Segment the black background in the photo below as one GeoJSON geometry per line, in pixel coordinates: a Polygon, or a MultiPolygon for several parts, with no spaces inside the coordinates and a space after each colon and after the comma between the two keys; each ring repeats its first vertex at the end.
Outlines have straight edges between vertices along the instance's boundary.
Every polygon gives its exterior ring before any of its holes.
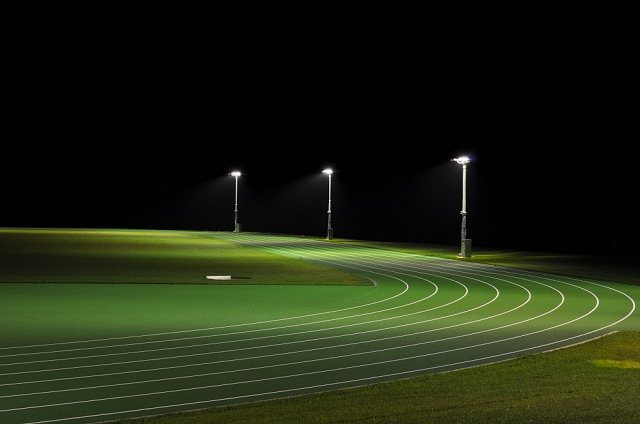
{"type": "Polygon", "coordinates": [[[327,166],[334,167],[334,225],[336,237],[457,244],[460,236],[461,167],[449,159],[465,153],[473,158],[468,170],[468,235],[475,245],[632,256],[638,234],[635,206],[638,191],[629,128],[632,114],[624,107],[624,84],[616,76],[625,67],[610,57],[605,68],[593,62],[593,53],[527,50],[520,54],[509,46],[469,46],[465,54],[429,48],[418,56],[391,46],[347,45],[335,50],[324,49],[318,40],[310,49],[255,42],[250,50],[214,48],[207,57],[199,51],[152,43],[113,50],[107,39],[83,49],[77,45],[62,47],[43,41],[29,50],[17,50],[5,82],[2,183],[0,227],[98,227],[227,230],[233,229],[233,178],[226,174],[240,168],[240,220],[244,230],[324,235],[326,227],[327,178],[320,171],[327,166]]]}

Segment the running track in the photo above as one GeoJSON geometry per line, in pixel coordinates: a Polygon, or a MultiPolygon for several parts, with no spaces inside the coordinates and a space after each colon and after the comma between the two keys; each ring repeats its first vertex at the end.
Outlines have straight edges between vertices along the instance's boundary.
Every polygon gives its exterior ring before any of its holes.
{"type": "MultiPolygon", "coordinates": [[[[213,236],[261,248],[280,254],[319,262],[358,274],[372,281],[371,287],[351,288],[349,296],[325,299],[302,313],[296,304],[261,319],[253,317],[238,323],[212,322],[209,327],[102,339],[17,346],[0,346],[0,423],[73,423],[94,422],[235,404],[355,386],[490,363],[586,341],[612,331],[635,311],[636,303],[615,284],[426,257],[383,250],[281,236],[250,234],[213,233],[213,236]]],[[[267,287],[264,301],[269,302],[267,287]]]]}

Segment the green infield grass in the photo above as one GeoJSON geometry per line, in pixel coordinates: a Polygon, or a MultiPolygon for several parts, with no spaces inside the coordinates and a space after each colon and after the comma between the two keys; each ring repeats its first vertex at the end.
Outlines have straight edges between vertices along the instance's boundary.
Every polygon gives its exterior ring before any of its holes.
{"type": "Polygon", "coordinates": [[[258,249],[217,238],[209,237],[205,233],[172,231],[111,230],[36,229],[0,229],[0,283],[14,282],[25,283],[107,283],[222,284],[368,285],[372,283],[357,276],[320,264],[274,254],[263,249],[258,249]],[[233,277],[231,281],[206,280],[206,275],[229,275],[233,277]]]}

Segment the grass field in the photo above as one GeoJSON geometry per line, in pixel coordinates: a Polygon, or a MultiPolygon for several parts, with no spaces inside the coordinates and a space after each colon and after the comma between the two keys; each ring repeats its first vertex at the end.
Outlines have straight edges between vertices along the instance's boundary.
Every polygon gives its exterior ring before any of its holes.
{"type": "MultiPolygon", "coordinates": [[[[585,345],[616,352],[591,356],[579,347],[568,350],[593,361],[578,370],[568,367],[576,361],[550,359],[560,367],[545,377],[530,371],[538,391],[526,394],[521,379],[509,374],[509,367],[546,360],[548,354],[450,374],[426,375],[515,358],[596,338],[615,330],[640,330],[635,304],[640,296],[640,287],[609,282],[510,269],[367,247],[282,236],[251,234],[111,231],[0,231],[0,298],[2,302],[0,336],[0,422],[94,422],[251,402],[363,386],[368,387],[233,408],[169,420],[177,422],[242,422],[242,417],[266,415],[258,422],[292,422],[291,416],[305,422],[331,422],[342,416],[349,422],[373,422],[372,413],[383,422],[406,422],[434,416],[436,421],[473,421],[472,417],[534,417],[520,403],[525,393],[534,408],[543,407],[541,394],[555,387],[579,394],[590,371],[606,373],[610,380],[601,393],[618,384],[617,399],[623,404],[636,404],[636,387],[627,380],[636,376],[637,333],[628,333],[585,345]],[[495,415],[488,399],[473,391],[492,389],[506,407],[513,404],[511,415],[495,415]],[[202,282],[205,274],[237,275],[239,285],[184,284],[202,282]],[[434,388],[452,396],[459,384],[460,398],[445,400],[434,388]],[[309,402],[324,405],[325,415],[309,407],[309,402]],[[110,282],[163,284],[94,284],[110,282]],[[305,412],[315,411],[314,420],[305,412]]],[[[569,419],[578,413],[556,411],[556,418],[569,419]]],[[[621,423],[629,416],[628,410],[617,415],[621,423]]]]}
{"type": "MultiPolygon", "coordinates": [[[[367,285],[371,282],[350,273],[296,258],[285,257],[263,250],[239,245],[219,238],[207,237],[205,233],[170,231],[90,230],[59,229],[55,230],[0,230],[0,283],[13,282],[48,283],[116,283],[191,284],[213,284],[212,280],[205,279],[205,275],[232,275],[233,281],[228,284],[367,285]]],[[[223,280],[214,284],[226,284],[223,280]]]]}

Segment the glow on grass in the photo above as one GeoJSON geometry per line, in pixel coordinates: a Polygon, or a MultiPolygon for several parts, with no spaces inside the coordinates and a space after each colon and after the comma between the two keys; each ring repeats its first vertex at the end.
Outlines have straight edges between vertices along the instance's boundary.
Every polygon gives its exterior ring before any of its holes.
{"type": "Polygon", "coordinates": [[[640,369],[640,362],[632,360],[610,360],[604,359],[602,360],[593,360],[590,362],[597,366],[604,367],[612,368],[635,369],[640,369]]]}

